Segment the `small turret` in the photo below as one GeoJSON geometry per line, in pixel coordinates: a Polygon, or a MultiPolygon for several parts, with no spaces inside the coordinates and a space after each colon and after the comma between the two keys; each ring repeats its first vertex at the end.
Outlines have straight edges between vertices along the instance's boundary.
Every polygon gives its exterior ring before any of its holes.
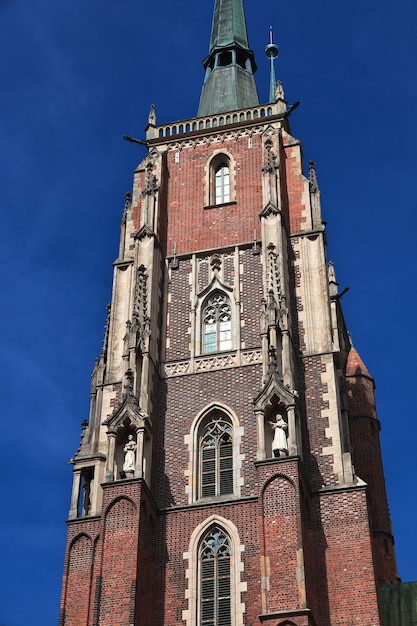
{"type": "Polygon", "coordinates": [[[346,382],[350,418],[363,417],[367,417],[377,419],[374,393],[375,387],[374,381],[372,377],[355,348],[352,346],[349,352],[346,369],[346,382]]]}
{"type": "Polygon", "coordinates": [[[352,346],[348,356],[346,368],[346,387],[350,435],[353,452],[353,461],[357,476],[366,482],[368,486],[368,495],[373,552],[374,556],[376,579],[378,584],[398,582],[398,578],[391,525],[389,516],[382,462],[379,433],[380,429],[380,424],[377,417],[374,393],[375,385],[371,375],[355,348],[352,346]]]}

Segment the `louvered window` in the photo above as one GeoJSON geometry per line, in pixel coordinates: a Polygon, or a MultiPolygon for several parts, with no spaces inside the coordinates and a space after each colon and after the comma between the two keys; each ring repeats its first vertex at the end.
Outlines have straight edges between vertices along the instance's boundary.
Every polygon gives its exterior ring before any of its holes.
{"type": "Polygon", "coordinates": [[[200,578],[199,626],[231,626],[231,577],[230,573],[231,561],[231,555],[230,540],[223,530],[216,526],[210,529],[201,542],[199,554],[200,578]]]}
{"type": "Polygon", "coordinates": [[[213,417],[210,422],[203,426],[200,435],[199,447],[200,453],[200,497],[206,497],[229,494],[233,493],[233,452],[232,425],[220,414],[213,417]]]}
{"type": "Polygon", "coordinates": [[[208,353],[225,350],[229,350],[232,348],[231,331],[231,308],[229,299],[225,294],[216,292],[208,300],[203,312],[203,338],[204,352],[208,353]]]}

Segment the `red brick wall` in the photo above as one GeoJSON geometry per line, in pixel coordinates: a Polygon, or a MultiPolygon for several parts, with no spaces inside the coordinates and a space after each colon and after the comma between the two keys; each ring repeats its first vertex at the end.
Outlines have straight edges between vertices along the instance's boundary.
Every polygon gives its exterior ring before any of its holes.
{"type": "Polygon", "coordinates": [[[188,448],[184,443],[184,435],[190,433],[193,420],[207,405],[215,401],[223,403],[235,412],[240,423],[245,429],[241,453],[245,454],[242,471],[245,478],[242,495],[253,495],[255,478],[253,461],[256,457],[256,427],[252,402],[254,389],[260,388],[262,377],[261,364],[236,368],[202,373],[181,377],[167,379],[166,410],[159,417],[161,434],[158,451],[158,487],[156,498],[158,506],[184,505],[188,503],[185,488],[189,480],[184,474],[189,462],[188,448]]]}
{"type": "Polygon", "coordinates": [[[166,351],[166,361],[188,358],[190,355],[190,335],[189,331],[190,327],[191,303],[191,287],[189,280],[191,269],[191,263],[190,259],[180,260],[178,269],[172,270],[171,281],[169,286],[170,300],[168,304],[168,309],[169,323],[167,335],[169,339],[169,344],[166,351]]]}
{"type": "Polygon", "coordinates": [[[191,508],[161,516],[158,539],[161,550],[159,554],[157,565],[158,576],[157,587],[160,592],[160,602],[156,604],[157,617],[155,623],[170,625],[182,624],[182,611],[188,609],[188,602],[185,597],[185,592],[188,587],[185,571],[189,561],[183,559],[184,552],[188,552],[191,534],[198,525],[202,523],[211,515],[218,515],[231,521],[238,529],[240,541],[244,546],[242,557],[244,564],[244,570],[241,575],[241,580],[247,583],[248,591],[242,594],[242,601],[246,603],[246,624],[257,624],[257,617],[261,611],[261,596],[259,570],[260,566],[258,545],[257,506],[256,502],[247,501],[226,505],[217,504],[199,508],[191,508]]]}
{"type": "Polygon", "coordinates": [[[283,184],[283,191],[284,205],[286,209],[285,214],[288,218],[289,222],[289,230],[292,235],[304,231],[307,225],[306,218],[309,214],[310,210],[303,197],[306,182],[302,172],[301,153],[299,145],[292,146],[288,145],[289,141],[293,142],[294,140],[284,134],[283,139],[284,146],[283,155],[285,166],[285,170],[281,176],[283,184]]]}
{"type": "Polygon", "coordinates": [[[88,624],[89,607],[90,599],[92,570],[93,564],[93,545],[91,537],[83,534],[76,539],[70,548],[68,557],[69,563],[67,578],[66,617],[65,622],[66,626],[80,626],[88,624]]]}
{"type": "Polygon", "coordinates": [[[61,602],[60,626],[86,626],[91,623],[93,608],[93,575],[95,562],[96,548],[95,548],[100,526],[99,518],[89,519],[84,518],[68,524],[67,550],[65,560],[61,602]]]}
{"type": "Polygon", "coordinates": [[[137,524],[138,514],[135,504],[126,498],[122,497],[114,502],[106,512],[104,522],[102,569],[102,585],[100,615],[100,626],[126,625],[130,623],[130,616],[133,608],[132,603],[132,589],[136,579],[137,546],[138,540],[137,536],[138,530],[137,524]]]}
{"type": "Polygon", "coordinates": [[[367,511],[366,490],[362,488],[330,493],[324,493],[314,499],[313,516],[315,528],[316,569],[313,585],[320,600],[317,622],[322,626],[364,626],[379,625],[377,598],[373,570],[372,554],[367,511]]]}
{"type": "Polygon", "coordinates": [[[358,374],[359,375],[346,376],[345,382],[348,401],[349,413],[349,417],[361,417],[365,416],[377,419],[374,392],[374,382],[372,378],[358,374]]]}
{"type": "Polygon", "coordinates": [[[242,250],[241,261],[243,267],[241,279],[242,290],[241,291],[241,319],[243,323],[241,330],[241,339],[246,348],[260,348],[260,304],[263,296],[261,256],[253,255],[252,249],[242,250]]]}
{"type": "Polygon", "coordinates": [[[304,403],[306,419],[301,421],[303,433],[305,456],[308,471],[313,488],[319,488],[324,484],[336,484],[338,479],[333,473],[333,455],[322,455],[322,448],[333,443],[326,435],[326,429],[329,425],[327,417],[322,417],[321,412],[328,408],[328,401],[323,399],[323,394],[327,392],[327,385],[322,383],[321,377],[326,367],[321,362],[321,356],[311,356],[299,360],[301,398],[304,403]]]}
{"type": "Polygon", "coordinates": [[[398,577],[391,526],[389,515],[383,468],[379,434],[380,424],[377,418],[374,391],[374,382],[370,375],[363,374],[357,367],[357,373],[346,376],[345,383],[348,404],[350,436],[353,458],[356,474],[368,484],[368,498],[374,557],[376,568],[376,579],[379,584],[397,582],[398,577]]]}
{"type": "MultiPolygon", "coordinates": [[[[166,253],[172,254],[174,243],[176,243],[178,255],[192,251],[213,248],[253,240],[253,233],[256,228],[259,238],[259,214],[262,209],[262,148],[260,135],[255,135],[252,142],[253,148],[248,150],[248,137],[241,137],[227,141],[192,147],[185,147],[181,150],[179,163],[175,163],[175,151],[169,152],[167,159],[167,170],[165,175],[170,184],[163,190],[167,200],[167,235],[166,253]],[[235,193],[236,204],[232,204],[205,209],[205,185],[206,165],[215,150],[227,151],[234,159],[235,193]]],[[[140,217],[138,207],[134,207],[135,230],[140,228],[140,217]]],[[[137,176],[136,184],[142,187],[144,175],[137,176]]],[[[158,237],[164,242],[165,235],[159,232],[158,237]]],[[[160,201],[164,205],[164,197],[160,201]]]]}

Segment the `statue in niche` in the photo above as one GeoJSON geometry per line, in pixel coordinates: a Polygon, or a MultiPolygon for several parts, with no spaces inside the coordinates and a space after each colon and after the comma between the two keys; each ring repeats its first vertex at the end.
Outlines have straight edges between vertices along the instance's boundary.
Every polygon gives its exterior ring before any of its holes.
{"type": "Polygon", "coordinates": [[[135,441],[132,434],[128,435],[128,440],[125,446],[124,445],[125,458],[123,466],[123,472],[135,472],[136,452],[137,445],[135,441]]]}
{"type": "Polygon", "coordinates": [[[286,432],[287,432],[288,428],[287,424],[283,418],[282,415],[278,414],[275,422],[268,421],[269,424],[274,431],[274,436],[272,445],[272,449],[274,457],[282,457],[288,455],[288,448],[286,432]]]}

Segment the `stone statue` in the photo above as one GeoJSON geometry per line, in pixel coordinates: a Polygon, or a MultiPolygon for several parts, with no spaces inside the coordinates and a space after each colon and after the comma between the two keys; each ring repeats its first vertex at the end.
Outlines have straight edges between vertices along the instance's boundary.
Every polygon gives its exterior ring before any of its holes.
{"type": "Polygon", "coordinates": [[[274,431],[274,437],[272,445],[272,449],[274,457],[287,456],[288,454],[288,447],[286,433],[288,429],[287,423],[286,423],[283,418],[280,414],[276,416],[276,421],[274,422],[269,421],[270,426],[274,431]]]}
{"type": "Polygon", "coordinates": [[[125,458],[123,466],[123,472],[134,472],[135,468],[136,454],[135,454],[137,446],[135,442],[132,434],[128,435],[128,440],[125,446],[124,445],[125,458]]]}

